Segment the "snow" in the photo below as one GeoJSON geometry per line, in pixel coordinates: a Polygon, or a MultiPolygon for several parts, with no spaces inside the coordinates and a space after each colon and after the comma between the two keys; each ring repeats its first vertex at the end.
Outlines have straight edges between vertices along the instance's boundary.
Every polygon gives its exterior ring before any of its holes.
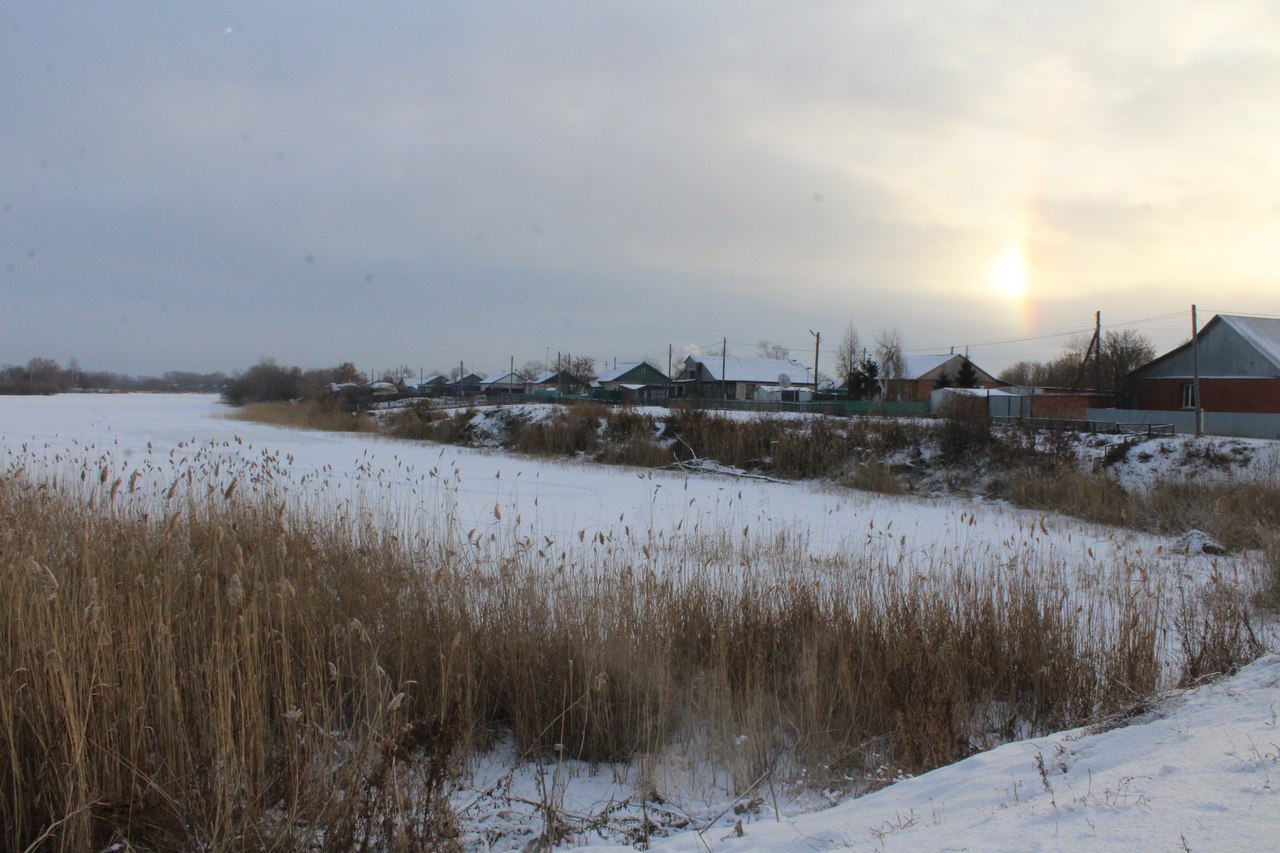
{"type": "MultiPolygon", "coordinates": [[[[816,555],[855,550],[881,566],[900,562],[940,575],[962,565],[1038,567],[1057,580],[1131,588],[1133,564],[1148,567],[1140,583],[1149,591],[1252,571],[1249,555],[1212,556],[1192,542],[1110,528],[968,498],[902,498],[738,477],[731,471],[645,471],[347,434],[299,431],[226,419],[227,409],[209,395],[63,395],[40,398],[0,397],[0,471],[23,465],[36,476],[66,475],[88,461],[135,486],[139,501],[173,483],[177,467],[199,459],[212,483],[224,488],[231,471],[255,471],[239,488],[287,495],[296,505],[327,511],[374,511],[409,535],[430,535],[441,516],[460,528],[499,532],[505,537],[543,536],[581,548],[593,548],[596,534],[621,541],[679,530],[690,536],[742,531],[767,542],[785,531],[796,548],[816,555]]],[[[613,809],[615,825],[665,811],[668,823],[696,828],[652,840],[656,850],[931,849],[1260,849],[1272,846],[1279,813],[1273,787],[1280,784],[1280,658],[1271,655],[1226,681],[1166,697],[1142,720],[1108,731],[1072,731],[1008,745],[845,803],[817,792],[771,791],[743,815],[733,813],[734,796],[706,781],[683,776],[680,766],[659,768],[665,794],[676,803],[648,803],[638,789],[655,775],[652,768],[589,768],[568,762],[518,767],[500,751],[476,764],[466,788],[455,797],[474,849],[515,849],[535,836],[539,800],[554,795],[567,812],[613,809]]],[[[1176,470],[1208,455],[1159,438],[1134,445],[1115,475],[1140,484],[1151,469],[1176,470]]],[[[1214,444],[1228,458],[1276,458],[1274,443],[1214,444]]],[[[617,845],[624,837],[609,833],[575,838],[578,844],[617,845]]],[[[1257,467],[1230,463],[1222,476],[1257,467]]]]}
{"type": "Polygon", "coordinates": [[[653,851],[852,850],[914,851],[935,850],[1031,851],[1038,850],[1274,850],[1280,818],[1280,656],[1268,655],[1227,680],[1169,696],[1143,718],[1107,731],[1080,729],[1006,745],[819,812],[775,819],[771,811],[743,819],[740,838],[729,825],[655,841],[653,851]]]}
{"type": "MultiPolygon", "coordinates": [[[[1074,561],[1090,573],[1143,553],[1167,566],[1171,577],[1199,564],[1173,552],[1173,540],[965,498],[925,499],[831,490],[821,485],[621,468],[350,434],[301,431],[226,419],[229,410],[210,395],[61,395],[47,398],[0,398],[0,451],[13,460],[28,450],[27,464],[42,458],[49,467],[109,450],[118,475],[141,471],[138,485],[170,485],[169,453],[206,454],[230,470],[239,464],[261,469],[269,459],[274,484],[299,504],[326,508],[346,503],[384,512],[409,535],[427,534],[432,517],[446,514],[464,529],[494,529],[496,505],[511,536],[548,536],[557,540],[602,534],[623,538],[647,531],[739,531],[746,527],[767,541],[778,530],[798,531],[812,554],[857,550],[892,560],[905,556],[940,566],[962,556],[999,566],[1034,555],[1047,562],[1074,561]]],[[[481,433],[497,428],[488,421],[499,411],[495,406],[473,421],[481,433]]]]}
{"type": "Polygon", "coordinates": [[[758,357],[711,356],[693,355],[687,359],[703,365],[707,378],[714,381],[745,382],[776,382],[784,373],[794,382],[802,382],[807,375],[807,367],[795,359],[777,359],[758,357]],[[721,377],[722,368],[726,376],[721,377]]]}
{"type": "Polygon", "coordinates": [[[938,354],[903,356],[903,376],[896,378],[911,379],[918,379],[954,359],[957,355],[953,354],[938,354]]]}

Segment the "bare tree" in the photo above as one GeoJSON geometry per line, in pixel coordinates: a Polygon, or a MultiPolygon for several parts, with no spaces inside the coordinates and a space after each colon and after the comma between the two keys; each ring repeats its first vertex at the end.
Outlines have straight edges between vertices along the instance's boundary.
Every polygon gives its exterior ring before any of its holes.
{"type": "Polygon", "coordinates": [[[790,355],[790,350],[780,344],[774,343],[767,340],[761,340],[758,345],[760,357],[776,359],[787,359],[790,355]]]}
{"type": "Polygon", "coordinates": [[[567,355],[562,358],[559,368],[568,378],[581,385],[589,385],[598,375],[594,358],[589,356],[571,356],[567,355]]]}
{"type": "Polygon", "coordinates": [[[837,346],[835,356],[836,363],[835,368],[836,374],[846,388],[852,390],[861,359],[861,344],[859,335],[853,324],[849,321],[837,346]]]}
{"type": "Polygon", "coordinates": [[[1037,384],[1035,378],[1041,366],[1037,361],[1021,360],[999,372],[998,379],[1015,386],[1029,386],[1037,384]]]}
{"type": "Polygon", "coordinates": [[[1108,386],[1108,390],[1119,391],[1127,374],[1155,358],[1155,348],[1150,338],[1135,330],[1127,329],[1119,332],[1109,331],[1103,335],[1100,349],[1104,385],[1108,386]]]}
{"type": "Polygon", "coordinates": [[[1096,352],[1090,335],[1077,335],[1068,340],[1059,356],[1047,362],[1020,361],[1000,373],[1000,379],[1019,385],[1065,388],[1078,384],[1084,387],[1092,387],[1094,359],[1100,357],[1102,386],[1100,390],[1118,392],[1124,376],[1154,358],[1155,350],[1149,337],[1135,330],[1125,330],[1120,332],[1110,331],[1103,334],[1100,355],[1096,352]]]}
{"type": "Polygon", "coordinates": [[[901,330],[896,326],[886,329],[882,329],[875,337],[875,351],[880,370],[880,378],[885,381],[901,378],[906,373],[901,334],[901,330]]]}
{"type": "Polygon", "coordinates": [[[542,362],[533,360],[529,360],[522,366],[517,368],[515,372],[518,377],[525,381],[529,381],[535,378],[544,372],[544,366],[542,362]]]}

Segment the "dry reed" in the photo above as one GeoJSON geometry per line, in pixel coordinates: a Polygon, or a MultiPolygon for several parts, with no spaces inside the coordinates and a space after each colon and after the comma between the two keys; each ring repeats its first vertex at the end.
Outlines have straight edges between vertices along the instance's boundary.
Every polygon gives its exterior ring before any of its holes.
{"type": "Polygon", "coordinates": [[[972,561],[922,567],[876,552],[811,558],[785,537],[736,540],[724,530],[679,537],[655,530],[623,542],[604,537],[568,551],[446,529],[412,543],[367,516],[304,515],[271,498],[238,497],[233,487],[178,489],[138,502],[104,462],[100,475],[39,481],[14,473],[0,481],[0,578],[6,590],[0,627],[0,821],[7,849],[101,849],[115,842],[160,849],[437,848],[452,845],[457,826],[447,799],[459,758],[507,730],[523,756],[551,753],[608,763],[675,751],[726,773],[739,791],[766,772],[872,778],[886,766],[917,773],[1008,737],[1079,722],[1147,695],[1160,683],[1160,595],[1067,589],[1064,565],[994,567],[972,561]]]}

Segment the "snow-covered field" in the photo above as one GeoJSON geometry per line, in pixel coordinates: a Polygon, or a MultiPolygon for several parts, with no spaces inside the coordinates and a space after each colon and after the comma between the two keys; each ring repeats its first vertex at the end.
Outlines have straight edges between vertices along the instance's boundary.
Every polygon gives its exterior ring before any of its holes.
{"type": "MultiPolygon", "coordinates": [[[[0,470],[22,466],[33,474],[77,482],[86,469],[85,492],[110,487],[124,500],[157,501],[175,488],[255,491],[312,510],[366,515],[414,537],[439,536],[442,529],[514,542],[526,537],[580,550],[661,537],[733,536],[765,542],[784,536],[792,548],[814,555],[853,551],[882,564],[904,564],[919,572],[945,572],[958,565],[1038,567],[1073,584],[1141,588],[1147,595],[1224,576],[1245,584],[1255,565],[1247,555],[1215,558],[1178,548],[1178,538],[1147,535],[970,499],[899,498],[717,475],[623,469],[354,435],[296,431],[230,420],[214,396],[62,395],[48,398],[0,398],[0,470]]],[[[735,815],[733,797],[707,780],[683,779],[670,767],[667,812],[683,814],[690,831],[654,840],[655,849],[1054,849],[1104,846],[1157,849],[1262,849],[1271,845],[1279,816],[1270,776],[1280,772],[1280,659],[1269,657],[1233,678],[1165,701],[1140,723],[1102,733],[1073,732],[1010,745],[867,796],[813,812],[840,797],[764,790],[754,808],[735,815]]],[[[500,755],[476,765],[470,784],[456,796],[472,847],[506,849],[532,837],[511,828],[535,821],[536,802],[554,796],[565,812],[593,813],[628,798],[631,814],[641,807],[632,789],[636,768],[532,767],[513,774],[500,755]],[[490,808],[497,788],[504,790],[504,809],[490,808]]],[[[577,843],[617,843],[616,834],[577,837],[577,843]]],[[[1172,455],[1151,450],[1156,462],[1172,455]]]]}

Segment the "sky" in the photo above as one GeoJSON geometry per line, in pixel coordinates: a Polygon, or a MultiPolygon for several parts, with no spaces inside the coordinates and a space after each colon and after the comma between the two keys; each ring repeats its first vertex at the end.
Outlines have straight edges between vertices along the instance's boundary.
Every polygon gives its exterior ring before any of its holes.
{"type": "Polygon", "coordinates": [[[311,368],[352,361],[365,370],[466,368],[487,374],[571,351],[603,362],[674,357],[728,340],[730,355],[752,355],[766,338],[810,363],[820,333],[822,371],[850,323],[865,342],[896,326],[908,354],[965,351],[992,373],[1020,359],[1049,359],[1100,310],[1104,328],[1138,328],[1163,352],[1190,337],[1192,303],[1204,323],[1213,313],[1280,314],[1280,6],[1270,0],[1082,2],[560,2],[72,2],[8,3],[0,45],[0,365],[41,357],[124,373],[241,370],[266,357],[311,368]]]}

